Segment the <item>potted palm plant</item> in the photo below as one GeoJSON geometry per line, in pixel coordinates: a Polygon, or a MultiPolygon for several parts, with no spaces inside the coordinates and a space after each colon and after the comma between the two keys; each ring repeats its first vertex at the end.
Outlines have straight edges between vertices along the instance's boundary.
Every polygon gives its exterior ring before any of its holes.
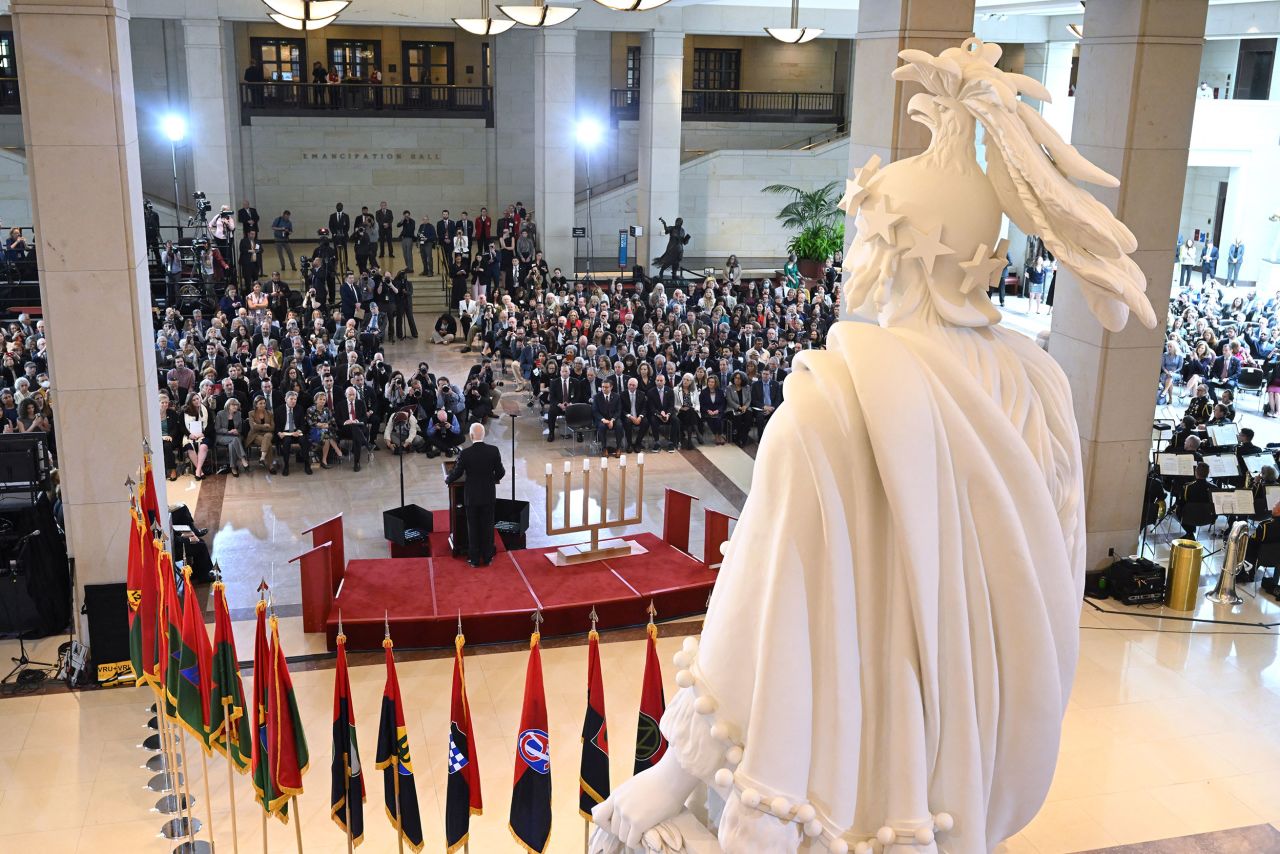
{"type": "Polygon", "coordinates": [[[791,200],[779,210],[776,218],[784,227],[795,232],[788,243],[788,250],[797,256],[801,275],[807,278],[821,278],[826,259],[844,246],[844,214],[837,206],[840,196],[841,181],[834,181],[819,188],[810,190],[783,184],[770,185],[764,188],[764,192],[791,196],[791,200]]]}

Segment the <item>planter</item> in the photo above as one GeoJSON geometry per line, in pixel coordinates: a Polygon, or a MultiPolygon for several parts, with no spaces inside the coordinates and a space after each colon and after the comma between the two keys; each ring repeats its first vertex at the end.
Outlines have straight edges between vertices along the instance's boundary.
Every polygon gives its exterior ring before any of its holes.
{"type": "Polygon", "coordinates": [[[825,271],[825,260],[800,259],[798,262],[798,267],[801,277],[805,279],[822,279],[825,271]]]}

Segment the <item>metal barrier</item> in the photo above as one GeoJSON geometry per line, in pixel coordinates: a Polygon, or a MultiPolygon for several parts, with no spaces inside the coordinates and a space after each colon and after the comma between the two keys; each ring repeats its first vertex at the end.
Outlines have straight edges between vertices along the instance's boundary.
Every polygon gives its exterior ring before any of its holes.
{"type": "Polygon", "coordinates": [[[379,84],[357,83],[321,84],[290,82],[268,82],[264,83],[239,83],[239,89],[242,123],[248,125],[252,115],[275,116],[295,116],[301,113],[323,114],[328,111],[344,114],[375,115],[382,113],[408,114],[417,116],[474,119],[484,119],[492,126],[492,87],[415,84],[379,84]]]}

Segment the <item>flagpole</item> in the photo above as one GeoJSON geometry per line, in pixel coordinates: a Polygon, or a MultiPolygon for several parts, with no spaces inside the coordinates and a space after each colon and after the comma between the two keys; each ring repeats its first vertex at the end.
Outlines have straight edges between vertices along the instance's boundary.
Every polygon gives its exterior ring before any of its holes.
{"type": "Polygon", "coordinates": [[[206,811],[208,823],[208,832],[211,849],[215,846],[214,840],[215,838],[209,778],[209,773],[206,752],[201,748],[200,753],[202,761],[206,806],[206,811]]]}
{"type": "Polygon", "coordinates": [[[301,819],[300,810],[298,804],[297,795],[291,797],[294,811],[294,823],[298,854],[303,854],[303,846],[301,830],[301,819]]]}
{"type": "MultiPolygon", "coordinates": [[[[230,724],[227,724],[227,738],[228,742],[226,755],[228,778],[228,793],[230,809],[230,815],[233,832],[233,854],[238,854],[238,832],[234,788],[234,774],[230,746],[230,724]]],[[[225,697],[222,700],[224,711],[224,721],[230,721],[230,707],[229,698],[225,697]]]]}
{"type": "Polygon", "coordinates": [[[394,778],[393,785],[396,810],[397,837],[399,854],[403,854],[404,850],[404,835],[401,816],[400,793],[399,773],[400,761],[398,755],[392,770],[394,778]]]}
{"type": "Polygon", "coordinates": [[[267,813],[265,807],[264,807],[262,819],[263,849],[264,854],[267,854],[268,850],[268,830],[267,813]]]}
{"type": "Polygon", "coordinates": [[[353,842],[353,833],[351,828],[350,815],[350,796],[351,792],[350,783],[350,776],[348,775],[346,779],[346,798],[344,802],[347,843],[348,854],[353,854],[354,847],[353,842]]]}
{"type": "MultiPolygon", "coordinates": [[[[188,838],[191,843],[193,851],[195,848],[195,843],[194,822],[191,807],[191,800],[186,772],[182,776],[183,790],[186,795],[188,810],[188,838]]],[[[185,771],[189,768],[185,748],[185,735],[180,728],[176,727],[182,758],[182,766],[185,771]]]]}

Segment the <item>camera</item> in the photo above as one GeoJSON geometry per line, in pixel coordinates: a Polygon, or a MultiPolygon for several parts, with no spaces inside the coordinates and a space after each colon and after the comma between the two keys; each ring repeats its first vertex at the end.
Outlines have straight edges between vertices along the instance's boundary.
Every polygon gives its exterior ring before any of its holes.
{"type": "Polygon", "coordinates": [[[198,192],[193,193],[192,197],[196,204],[197,214],[205,214],[211,211],[213,205],[207,200],[205,192],[198,192]]]}
{"type": "Polygon", "coordinates": [[[144,201],[144,210],[149,212],[153,210],[153,204],[149,199],[144,201]]]}

